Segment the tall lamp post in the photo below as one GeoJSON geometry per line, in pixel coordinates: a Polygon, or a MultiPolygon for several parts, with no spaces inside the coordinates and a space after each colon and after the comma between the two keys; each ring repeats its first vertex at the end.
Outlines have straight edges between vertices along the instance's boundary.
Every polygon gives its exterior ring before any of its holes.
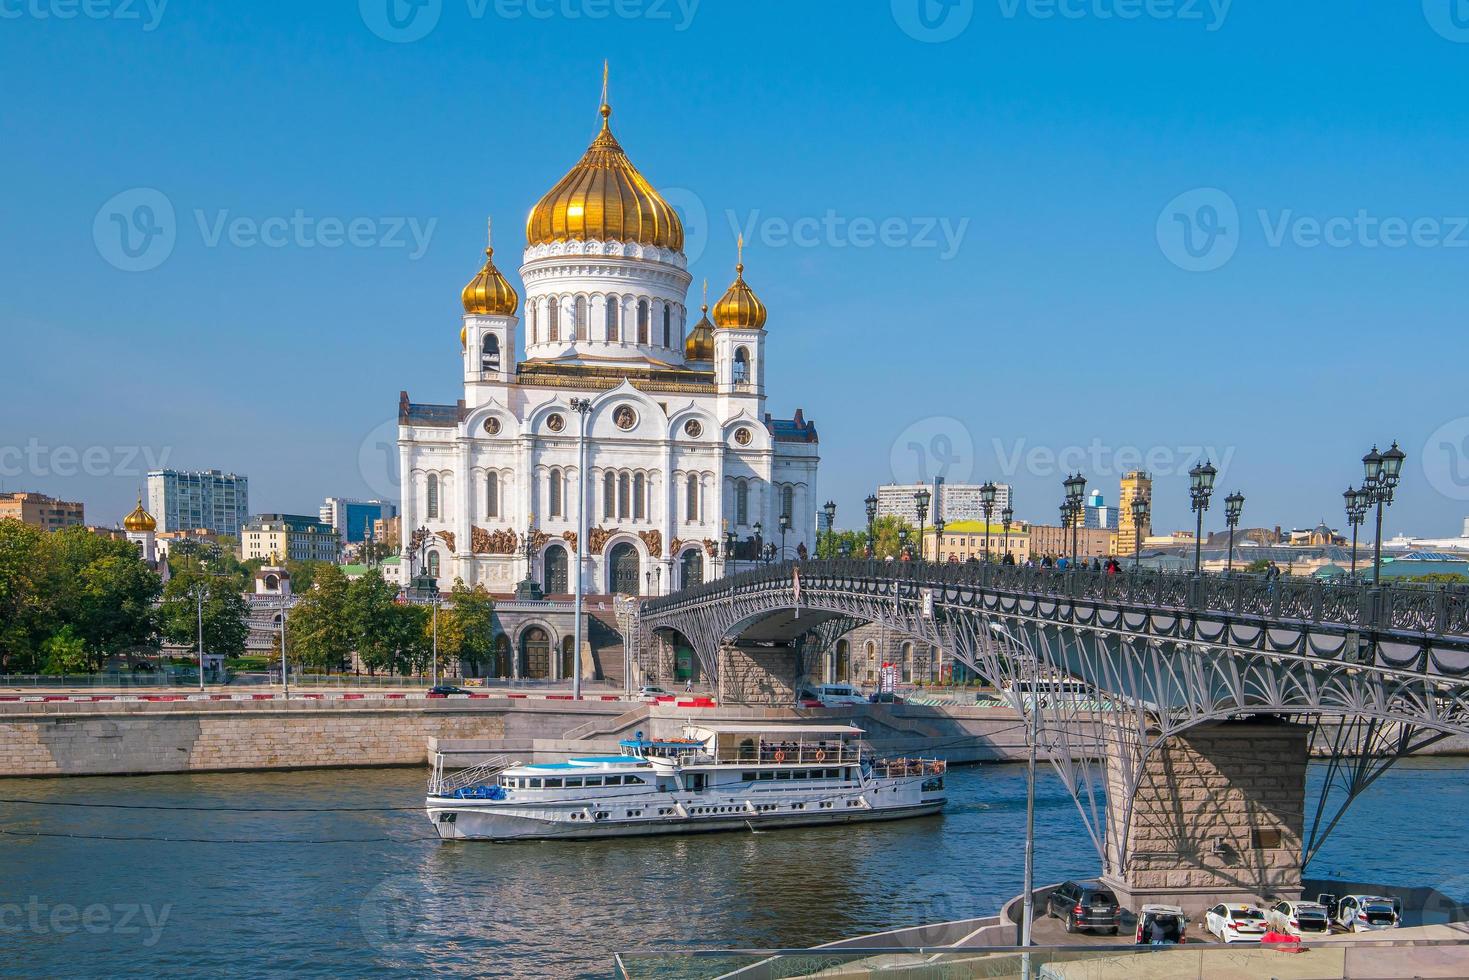
{"type": "Polygon", "coordinates": [[[1370,505],[1370,493],[1364,489],[1359,490],[1349,487],[1344,493],[1347,516],[1352,529],[1351,568],[1350,577],[1355,581],[1357,568],[1359,535],[1359,529],[1364,521],[1370,505]]]}
{"type": "Polygon", "coordinates": [[[1131,511],[1133,519],[1134,543],[1134,569],[1137,570],[1140,566],[1140,549],[1142,538],[1141,528],[1148,522],[1150,505],[1149,500],[1142,496],[1135,496],[1131,502],[1131,511]]]}
{"type": "Polygon", "coordinates": [[[834,557],[834,523],[837,506],[834,501],[829,500],[823,507],[823,513],[825,518],[829,557],[834,557]]]}
{"type": "Polygon", "coordinates": [[[1237,491],[1225,497],[1226,509],[1226,521],[1228,529],[1228,549],[1226,573],[1232,573],[1233,549],[1235,531],[1240,521],[1245,500],[1244,495],[1237,491]]]}
{"type": "Polygon", "coordinates": [[[937,515],[934,520],[935,536],[935,563],[942,564],[944,560],[942,553],[942,542],[946,524],[941,515],[937,515]]]}
{"type": "Polygon", "coordinates": [[[869,495],[865,500],[867,523],[867,557],[871,560],[875,555],[875,522],[877,514],[878,498],[874,495],[869,495]]]}
{"type": "Polygon", "coordinates": [[[1008,558],[1009,554],[1008,541],[1010,530],[1013,523],[1014,513],[1013,508],[1007,505],[1001,513],[1004,536],[1002,563],[1008,558]]]}
{"type": "Polygon", "coordinates": [[[984,543],[984,561],[987,566],[990,562],[990,528],[994,505],[997,494],[997,486],[991,481],[987,481],[981,488],[981,506],[985,518],[984,543]]]}
{"type": "Polygon", "coordinates": [[[927,519],[929,512],[929,507],[932,497],[930,491],[925,487],[915,492],[914,499],[920,524],[919,545],[919,557],[921,561],[927,519]]]}
{"type": "Polygon", "coordinates": [[[575,564],[573,654],[573,699],[580,701],[582,693],[582,678],[581,661],[584,595],[583,576],[583,558],[587,533],[585,508],[586,498],[586,433],[587,417],[592,407],[590,399],[572,398],[570,402],[571,407],[579,416],[577,503],[577,530],[575,564]]]}
{"type": "Polygon", "coordinates": [[[1079,527],[1084,506],[1086,479],[1078,473],[1070,476],[1063,482],[1068,510],[1068,521],[1071,527],[1072,545],[1072,567],[1077,564],[1079,557],[1079,527]]]}
{"type": "Polygon", "coordinates": [[[203,633],[203,604],[205,592],[204,582],[200,581],[195,587],[195,595],[197,603],[199,682],[199,688],[201,692],[205,690],[205,657],[203,633]]]}
{"type": "Polygon", "coordinates": [[[729,565],[732,573],[735,565],[735,559],[736,537],[735,532],[730,529],[727,520],[724,524],[724,552],[727,565],[729,565]]]}
{"type": "Polygon", "coordinates": [[[1202,464],[1195,465],[1190,471],[1191,489],[1191,508],[1196,514],[1195,565],[1195,576],[1201,575],[1202,521],[1204,512],[1207,511],[1217,471],[1209,461],[1202,464]]]}
{"type": "Polygon", "coordinates": [[[782,513],[779,518],[779,528],[781,536],[780,555],[780,561],[786,560],[786,537],[787,533],[792,527],[791,515],[787,513],[782,513]]]}
{"type": "Polygon", "coordinates": [[[1406,456],[1395,441],[1387,452],[1379,453],[1375,446],[1363,459],[1365,474],[1364,490],[1369,496],[1369,502],[1376,506],[1376,529],[1374,545],[1374,564],[1373,581],[1374,587],[1380,585],[1382,532],[1385,508],[1393,503],[1395,489],[1399,483],[1402,466],[1406,456]]]}
{"type": "Polygon", "coordinates": [[[899,542],[899,560],[911,560],[912,557],[909,545],[909,531],[907,527],[901,527],[898,532],[899,542]]]}

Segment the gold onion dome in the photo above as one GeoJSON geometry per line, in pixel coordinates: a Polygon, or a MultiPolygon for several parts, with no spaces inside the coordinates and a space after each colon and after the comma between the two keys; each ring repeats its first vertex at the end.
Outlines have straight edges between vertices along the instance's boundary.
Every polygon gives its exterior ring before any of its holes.
{"type": "Polygon", "coordinates": [[[484,267],[464,289],[462,293],[463,306],[466,314],[512,316],[518,311],[519,301],[518,295],[493,262],[493,248],[489,246],[486,250],[486,261],[484,267]]]}
{"type": "Polygon", "coordinates": [[[123,521],[124,529],[129,532],[139,533],[154,532],[157,526],[156,520],[143,508],[141,498],[139,498],[136,508],[123,521]]]}
{"type": "Polygon", "coordinates": [[[738,328],[763,329],[767,320],[767,309],[743,279],[742,240],[740,246],[741,258],[737,266],[737,278],[714,308],[714,324],[721,328],[738,328]]]}
{"type": "Polygon", "coordinates": [[[685,353],[686,359],[692,361],[712,361],[715,355],[714,334],[714,325],[709,318],[709,307],[707,303],[707,280],[705,286],[705,302],[702,308],[703,316],[686,338],[685,353]]]}
{"type": "Polygon", "coordinates": [[[579,163],[533,208],[527,223],[528,247],[571,240],[634,243],[682,252],[685,232],[677,213],[632,164],[611,131],[609,121],[612,109],[605,101],[601,107],[602,128],[579,163]]]}

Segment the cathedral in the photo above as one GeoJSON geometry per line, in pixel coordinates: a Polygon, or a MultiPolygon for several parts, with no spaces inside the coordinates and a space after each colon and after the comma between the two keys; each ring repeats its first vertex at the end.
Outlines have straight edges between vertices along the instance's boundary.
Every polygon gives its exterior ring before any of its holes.
{"type": "Polygon", "coordinates": [[[804,556],[816,542],[818,440],[815,427],[798,409],[790,420],[766,412],[766,307],[746,281],[742,247],[733,282],[718,302],[689,327],[688,294],[691,283],[680,217],[630,160],[610,128],[611,108],[603,98],[600,130],[580,161],[531,209],[521,270],[524,302],[497,267],[491,246],[482,269],[463,290],[462,358],[463,396],[456,404],[425,404],[400,394],[399,429],[403,563],[448,591],[457,579],[501,593],[528,589],[559,596],[572,592],[578,568],[586,594],[656,595],[752,567],[757,561],[804,556]]]}

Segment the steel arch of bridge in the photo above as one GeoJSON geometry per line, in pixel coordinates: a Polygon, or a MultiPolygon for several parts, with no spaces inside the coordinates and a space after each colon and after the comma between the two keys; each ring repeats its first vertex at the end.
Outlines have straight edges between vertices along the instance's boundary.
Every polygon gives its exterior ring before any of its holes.
{"type": "Polygon", "coordinates": [[[1040,742],[1075,799],[1106,868],[1122,874],[1129,858],[1121,849],[1132,816],[1131,805],[1149,756],[1167,739],[1195,726],[1257,714],[1310,724],[1313,744],[1327,754],[1328,777],[1314,808],[1303,857],[1309,862],[1352,801],[1399,758],[1445,737],[1469,733],[1469,590],[1282,582],[1146,573],[1111,576],[997,566],[849,561],[775,565],[621,609],[625,633],[676,630],[692,644],[709,676],[717,678],[719,649],[759,624],[779,621],[796,648],[819,652],[859,623],[875,622],[946,651],[1002,691],[1031,675],[1032,660],[1044,677],[1079,676],[1098,692],[1098,701],[1009,697],[1018,712],[1039,711],[1040,742]],[[1122,832],[1105,831],[1106,754],[1120,783],[1122,832]]]}

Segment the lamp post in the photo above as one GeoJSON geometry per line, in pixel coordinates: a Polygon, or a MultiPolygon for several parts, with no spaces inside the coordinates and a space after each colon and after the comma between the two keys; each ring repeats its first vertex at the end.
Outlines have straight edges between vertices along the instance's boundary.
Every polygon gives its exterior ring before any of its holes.
{"type": "Polygon", "coordinates": [[[935,562],[941,565],[944,561],[942,554],[942,541],[946,523],[941,516],[937,516],[934,523],[936,544],[935,551],[935,562]]]}
{"type": "Polygon", "coordinates": [[[1366,478],[1363,489],[1369,496],[1369,501],[1376,506],[1376,529],[1374,545],[1374,563],[1373,586],[1380,586],[1382,533],[1385,508],[1393,503],[1395,489],[1399,483],[1402,466],[1406,456],[1395,440],[1387,452],[1379,453],[1375,446],[1363,459],[1366,478]]]}
{"type": "Polygon", "coordinates": [[[1002,522],[1004,533],[1004,540],[1003,544],[1004,552],[1001,559],[1002,563],[1009,557],[1008,543],[1010,529],[1013,523],[1014,513],[1013,508],[1007,505],[1001,512],[1002,522]]]}
{"type": "Polygon", "coordinates": [[[997,493],[997,486],[991,481],[987,481],[981,488],[981,506],[985,518],[984,541],[984,561],[987,566],[990,562],[990,528],[993,510],[997,493]]]}
{"type": "Polygon", "coordinates": [[[517,598],[524,600],[539,600],[543,598],[544,593],[534,577],[535,537],[535,525],[536,517],[534,513],[529,513],[527,517],[527,531],[524,538],[523,555],[527,564],[526,579],[519,584],[517,591],[517,598]]]}
{"type": "Polygon", "coordinates": [[[1059,509],[1060,519],[1061,538],[1057,563],[1059,569],[1059,562],[1065,560],[1066,544],[1067,533],[1072,515],[1072,507],[1069,500],[1064,500],[1059,509]]]}
{"type": "Polygon", "coordinates": [[[874,495],[869,495],[865,500],[867,523],[867,557],[871,560],[875,555],[875,522],[877,514],[878,498],[874,495]]]}
{"type": "Polygon", "coordinates": [[[1142,526],[1149,521],[1150,501],[1142,496],[1135,496],[1131,502],[1131,511],[1133,520],[1134,542],[1134,566],[1136,571],[1140,566],[1140,548],[1142,537],[1142,526]]]}
{"type": "Polygon", "coordinates": [[[1350,577],[1355,581],[1357,568],[1359,528],[1364,521],[1370,504],[1370,494],[1365,488],[1361,490],[1349,487],[1344,493],[1347,516],[1352,529],[1351,568],[1350,577]]]}
{"type": "Polygon", "coordinates": [[[906,526],[900,528],[898,533],[899,541],[899,560],[911,560],[911,553],[909,549],[909,531],[906,526]]]}
{"type": "Polygon", "coordinates": [[[1243,495],[1237,491],[1225,497],[1226,509],[1226,519],[1229,535],[1226,573],[1232,573],[1233,545],[1235,532],[1240,520],[1245,499],[1243,495]]]}
{"type": "Polygon", "coordinates": [[[201,693],[205,688],[204,674],[205,670],[205,657],[203,633],[203,618],[202,613],[205,588],[202,581],[195,585],[195,595],[197,603],[199,686],[201,693]]]}
{"type": "Polygon", "coordinates": [[[286,607],[284,590],[280,590],[279,594],[281,662],[283,686],[283,698],[289,701],[289,688],[286,647],[286,607]]]}
{"type": "Polygon", "coordinates": [[[441,596],[436,594],[432,601],[432,652],[431,675],[431,688],[438,686],[438,658],[439,654],[438,633],[438,624],[439,612],[442,602],[441,596]]]}
{"type": "Polygon", "coordinates": [[[932,497],[930,491],[925,487],[920,489],[913,495],[920,524],[919,544],[920,560],[925,536],[926,524],[929,512],[929,507],[932,497]]]}
{"type": "Polygon", "coordinates": [[[784,513],[779,516],[779,528],[781,536],[780,553],[780,558],[783,562],[786,558],[786,536],[792,525],[790,514],[784,513]]]}
{"type": "Polygon", "coordinates": [[[724,553],[727,564],[733,566],[735,559],[736,535],[729,527],[727,520],[724,524],[724,553]]]}
{"type": "Polygon", "coordinates": [[[1080,519],[1083,511],[1086,479],[1078,473],[1070,476],[1063,482],[1066,504],[1068,509],[1067,520],[1071,526],[1072,538],[1072,567],[1077,564],[1079,556],[1079,529],[1080,519]]]}
{"type": "Polygon", "coordinates": [[[587,417],[592,407],[590,399],[572,398],[570,402],[571,407],[579,416],[577,508],[577,534],[575,552],[573,659],[573,699],[580,701],[582,692],[581,659],[584,597],[583,572],[583,557],[587,533],[586,508],[586,433],[587,417]]]}
{"type": "Polygon", "coordinates": [[[834,501],[829,500],[823,507],[823,513],[825,518],[829,553],[833,551],[834,533],[834,523],[837,506],[834,501]]]}
{"type": "Polygon", "coordinates": [[[1202,518],[1204,513],[1208,508],[1217,471],[1209,461],[1196,465],[1190,471],[1191,489],[1191,508],[1196,514],[1195,565],[1195,576],[1201,575],[1202,518]]]}

